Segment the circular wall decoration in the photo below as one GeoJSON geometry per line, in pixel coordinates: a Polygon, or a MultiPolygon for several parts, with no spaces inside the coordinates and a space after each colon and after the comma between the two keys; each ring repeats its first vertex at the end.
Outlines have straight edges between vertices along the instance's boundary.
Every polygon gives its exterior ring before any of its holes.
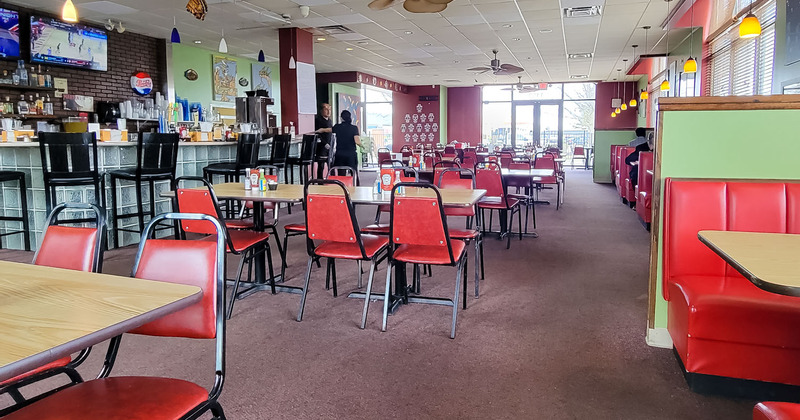
{"type": "Polygon", "coordinates": [[[245,77],[241,77],[238,82],[240,86],[245,87],[249,85],[249,81],[245,77]]]}
{"type": "Polygon", "coordinates": [[[184,76],[187,80],[194,81],[198,79],[198,75],[196,71],[193,69],[188,69],[184,72],[184,76]]]}

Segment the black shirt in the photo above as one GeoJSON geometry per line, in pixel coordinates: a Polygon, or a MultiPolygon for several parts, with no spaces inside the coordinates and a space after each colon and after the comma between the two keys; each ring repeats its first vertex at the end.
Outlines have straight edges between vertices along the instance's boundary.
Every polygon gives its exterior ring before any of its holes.
{"type": "MultiPolygon", "coordinates": [[[[317,114],[315,118],[315,131],[321,129],[328,128],[332,128],[332,120],[329,118],[324,118],[321,114],[317,114]]],[[[319,138],[326,144],[330,144],[330,140],[331,134],[329,133],[319,133],[319,138]]]]}
{"type": "Polygon", "coordinates": [[[336,134],[336,154],[349,154],[356,155],[356,149],[355,136],[359,136],[359,131],[357,126],[350,124],[341,123],[335,125],[332,129],[333,133],[336,134]]]}

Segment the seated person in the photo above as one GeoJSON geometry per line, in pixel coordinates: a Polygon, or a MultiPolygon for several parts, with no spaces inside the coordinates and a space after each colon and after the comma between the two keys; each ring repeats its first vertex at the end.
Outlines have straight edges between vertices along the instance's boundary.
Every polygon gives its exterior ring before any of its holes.
{"type": "Polygon", "coordinates": [[[628,145],[630,147],[635,147],[639,145],[647,142],[647,139],[645,137],[646,133],[646,129],[642,127],[640,127],[635,130],[636,138],[629,142],[628,145]]]}
{"type": "Polygon", "coordinates": [[[638,185],[638,175],[639,153],[642,151],[652,151],[654,144],[654,138],[653,133],[651,133],[646,140],[647,141],[636,146],[634,152],[627,156],[625,160],[625,164],[631,165],[630,173],[630,179],[633,186],[638,185]]]}

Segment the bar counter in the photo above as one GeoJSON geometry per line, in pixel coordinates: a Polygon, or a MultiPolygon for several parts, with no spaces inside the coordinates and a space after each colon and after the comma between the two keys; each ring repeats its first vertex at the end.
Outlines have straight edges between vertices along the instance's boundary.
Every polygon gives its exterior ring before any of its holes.
{"type": "MultiPolygon", "coordinates": [[[[31,232],[31,245],[34,250],[38,247],[46,218],[46,210],[40,151],[36,141],[30,142],[0,142],[0,170],[20,171],[26,173],[28,209],[31,232]]],[[[236,142],[181,142],[178,151],[176,176],[202,176],[202,169],[212,163],[235,160],[236,154],[236,142]]],[[[119,169],[136,167],[136,141],[129,142],[98,142],[98,160],[101,174],[119,169]]],[[[3,214],[9,216],[19,216],[21,212],[19,189],[16,182],[0,183],[0,202],[3,206],[3,214]]],[[[90,187],[65,187],[56,189],[57,202],[94,202],[94,189],[90,187]]],[[[119,211],[124,214],[136,212],[136,196],[133,182],[122,181],[118,195],[119,211]]],[[[169,199],[160,197],[160,193],[170,188],[169,183],[166,181],[156,182],[156,214],[172,210],[169,199]]],[[[109,227],[108,243],[113,244],[111,213],[111,191],[108,177],[106,176],[106,195],[107,223],[109,227]]],[[[2,238],[2,248],[23,249],[23,235],[11,235],[2,238]]],[[[139,233],[121,232],[120,246],[128,245],[139,242],[139,233]]],[[[2,232],[21,229],[21,222],[0,222],[2,232]]],[[[120,227],[138,229],[138,218],[133,218],[121,219],[120,227]]],[[[262,143],[260,158],[265,160],[269,157],[271,141],[267,140],[262,143]]],[[[149,211],[148,187],[145,182],[143,188],[144,210],[149,211]]],[[[299,144],[293,141],[289,155],[297,155],[299,151],[299,144]]]]}

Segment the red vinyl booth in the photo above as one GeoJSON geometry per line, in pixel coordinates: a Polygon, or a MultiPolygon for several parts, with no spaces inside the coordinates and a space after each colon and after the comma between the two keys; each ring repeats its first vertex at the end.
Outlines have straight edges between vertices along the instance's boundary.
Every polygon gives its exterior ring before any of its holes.
{"type": "Polygon", "coordinates": [[[610,170],[612,183],[616,183],[616,164],[617,164],[616,160],[617,148],[621,146],[618,145],[611,145],[610,148],[610,170]]]}
{"type": "Polygon", "coordinates": [[[625,159],[632,153],[635,151],[635,147],[619,146],[616,153],[617,166],[616,175],[616,186],[619,194],[625,203],[633,203],[636,199],[634,188],[630,181],[630,172],[631,166],[625,163],[625,159]]]}
{"type": "Polygon", "coordinates": [[[651,222],[651,199],[653,184],[653,176],[646,171],[654,169],[653,152],[640,152],[639,159],[639,163],[638,184],[635,188],[636,204],[636,211],[638,216],[646,225],[648,230],[651,222]]]}
{"type": "Polygon", "coordinates": [[[710,379],[699,374],[795,385],[800,384],[800,299],[761,290],[743,277],[700,241],[697,236],[699,230],[750,231],[800,234],[800,183],[721,180],[685,180],[668,178],[665,183],[663,245],[663,296],[668,302],[668,330],[677,354],[686,370],[687,383],[697,391],[699,381],[710,379]]]}

